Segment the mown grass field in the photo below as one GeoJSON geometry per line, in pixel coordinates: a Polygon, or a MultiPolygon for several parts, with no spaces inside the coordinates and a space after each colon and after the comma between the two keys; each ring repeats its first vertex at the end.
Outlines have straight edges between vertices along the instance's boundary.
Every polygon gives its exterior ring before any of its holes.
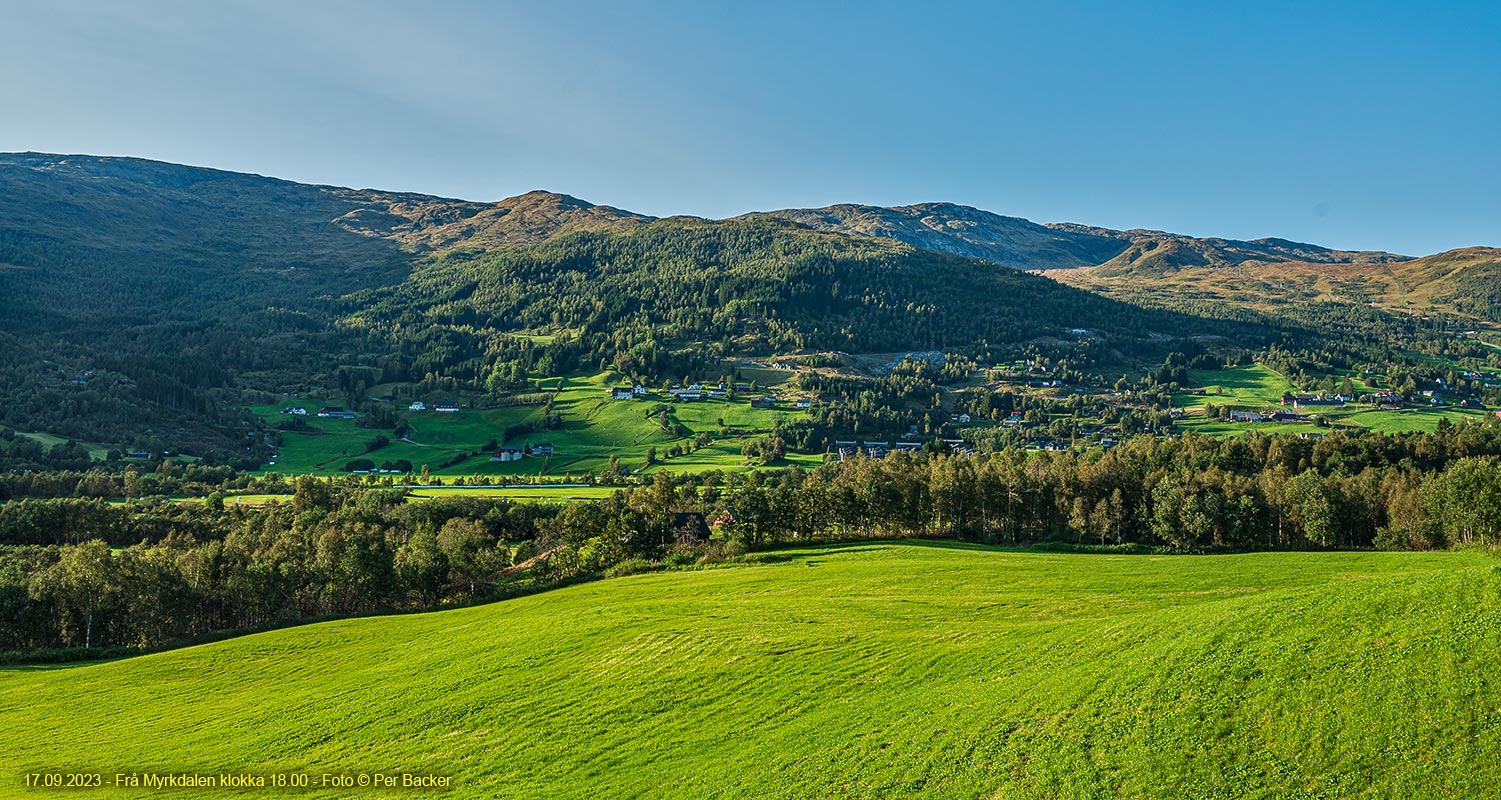
{"type": "MultiPolygon", "coordinates": [[[[315,624],[109,664],[0,670],[0,778],[20,797],[21,774],[44,769],[248,771],[442,771],[454,777],[453,797],[632,797],[1081,798],[1494,797],[1501,789],[1501,674],[1501,571],[1493,559],[1467,554],[1298,553],[1160,557],[1010,552],[978,547],[912,543],[832,546],[761,554],[756,565],[613,579],[485,606],[439,613],[315,624]]],[[[159,797],[268,796],[273,793],[176,790],[159,797]]],[[[296,792],[299,797],[349,797],[348,789],[296,792]]],[[[140,793],[68,791],[55,796],[146,796],[140,793]]],[[[364,789],[358,796],[412,796],[364,789]]]]}

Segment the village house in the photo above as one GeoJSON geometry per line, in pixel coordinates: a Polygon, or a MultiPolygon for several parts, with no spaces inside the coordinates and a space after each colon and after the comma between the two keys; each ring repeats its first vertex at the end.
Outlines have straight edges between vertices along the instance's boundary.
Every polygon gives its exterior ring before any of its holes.
{"type": "Polygon", "coordinates": [[[1283,411],[1279,410],[1274,412],[1265,419],[1276,422],[1295,422],[1304,420],[1305,418],[1293,412],[1283,411]]]}
{"type": "Polygon", "coordinates": [[[308,413],[307,409],[303,407],[293,406],[291,407],[283,408],[280,413],[286,415],[306,416],[308,413]]]}
{"type": "Polygon", "coordinates": [[[1264,421],[1266,417],[1258,412],[1232,410],[1230,413],[1230,422],[1237,422],[1259,423],[1264,421]]]}
{"type": "Polygon", "coordinates": [[[528,446],[527,450],[527,454],[534,457],[548,457],[553,455],[555,451],[553,443],[539,443],[528,446]]]}
{"type": "Polygon", "coordinates": [[[799,400],[794,403],[794,407],[798,409],[810,409],[812,404],[811,401],[805,400],[799,400]]]}
{"type": "Polygon", "coordinates": [[[650,392],[644,385],[636,384],[632,390],[633,394],[638,397],[646,397],[650,392]]]}
{"type": "Polygon", "coordinates": [[[414,412],[427,410],[424,402],[419,400],[417,401],[413,401],[409,406],[409,410],[414,412]]]}
{"type": "Polygon", "coordinates": [[[608,390],[612,400],[632,400],[636,395],[633,388],[627,387],[615,387],[608,390]]]}
{"type": "Polygon", "coordinates": [[[752,408],[761,409],[770,409],[775,407],[776,401],[775,397],[763,397],[753,398],[750,403],[752,408]]]}
{"type": "Polygon", "coordinates": [[[440,402],[433,405],[433,411],[440,413],[456,413],[460,411],[460,405],[455,402],[440,402]]]}
{"type": "Polygon", "coordinates": [[[357,419],[358,413],[354,411],[344,409],[340,407],[324,407],[317,412],[316,416],[323,418],[348,419],[357,419]]]}

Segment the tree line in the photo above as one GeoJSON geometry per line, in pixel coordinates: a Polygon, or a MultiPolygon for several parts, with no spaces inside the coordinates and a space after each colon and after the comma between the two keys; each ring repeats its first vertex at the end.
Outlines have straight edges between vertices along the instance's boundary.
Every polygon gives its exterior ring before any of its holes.
{"type": "Polygon", "coordinates": [[[764,546],[870,538],[935,537],[1019,546],[1047,543],[1157,548],[1180,553],[1233,549],[1345,548],[1432,549],[1470,543],[1501,544],[1501,427],[1470,425],[1431,435],[1331,435],[1318,442],[1282,435],[1235,438],[1132,439],[1114,448],[1036,454],[1014,449],[975,457],[923,451],[829,463],[812,470],[788,469],[675,478],[661,471],[602,500],[561,505],[455,498],[409,501],[404,491],[305,477],[295,480],[292,500],[258,505],[167,503],[112,504],[86,499],[28,499],[0,505],[0,648],[150,646],[215,631],[340,615],[471,602],[520,587],[669,563],[719,559],[764,546]],[[707,542],[696,535],[698,514],[715,526],[707,542]]]}

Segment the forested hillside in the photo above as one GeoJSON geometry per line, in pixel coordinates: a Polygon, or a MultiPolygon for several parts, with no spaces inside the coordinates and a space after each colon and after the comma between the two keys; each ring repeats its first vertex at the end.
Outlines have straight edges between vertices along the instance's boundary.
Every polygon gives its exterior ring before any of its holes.
{"type": "MultiPolygon", "coordinates": [[[[371,425],[403,436],[388,394],[434,392],[497,404],[539,401],[538,379],[611,370],[638,382],[717,374],[736,359],[794,353],[854,354],[894,365],[903,353],[937,351],[979,366],[1042,356],[1055,363],[1090,368],[1101,385],[1156,367],[1172,352],[1226,362],[1275,343],[1324,371],[1404,358],[1403,351],[1463,357],[1438,327],[1376,310],[1420,303],[1481,315],[1494,312],[1495,251],[1480,249],[1410,261],[1383,253],[1350,253],[1279,240],[1241,242],[1069,225],[1043,226],[947,203],[882,209],[850,205],[719,221],[680,217],[660,220],[541,191],[490,204],[323,186],[126,158],[8,154],[0,163],[0,434],[10,431],[6,463],[18,468],[76,468],[82,441],[89,459],[111,452],[180,453],[250,467],[273,454],[265,420],[246,411],[288,397],[318,397],[355,406],[371,425]],[[1071,286],[1011,267],[1091,265],[1056,273],[1071,286]],[[388,406],[373,414],[366,392],[383,385],[388,406]],[[1338,304],[1309,304],[1329,286],[1343,293],[1338,304]]],[[[916,414],[939,420],[948,405],[937,388],[908,404],[916,414]]],[[[912,413],[863,412],[897,434],[915,422],[912,413]]],[[[812,443],[836,431],[832,429],[792,437],[812,443]]]]}
{"type": "Polygon", "coordinates": [[[404,362],[397,375],[419,379],[428,365],[485,367],[485,353],[495,348],[486,336],[515,330],[553,330],[567,334],[549,346],[543,373],[605,359],[625,373],[652,376],[665,369],[691,370],[695,363],[740,352],[763,353],[804,348],[875,352],[1009,345],[1082,327],[1119,339],[1121,346],[1193,327],[1202,332],[1230,328],[1169,313],[1150,312],[985,262],[917,249],[897,242],[817,233],[784,222],[761,220],[715,222],[672,218],[625,231],[570,234],[540,246],[478,258],[452,254],[416,271],[407,282],[346,297],[348,324],[384,338],[404,362]]]}
{"type": "Polygon", "coordinates": [[[11,338],[0,354],[0,371],[9,379],[0,391],[0,426],[156,452],[178,449],[219,460],[255,457],[246,436],[256,425],[242,410],[246,395],[349,384],[348,369],[364,370],[364,382],[433,380],[435,385],[524,384],[526,373],[548,375],[606,362],[647,379],[669,368],[681,372],[725,355],[810,347],[871,352],[945,348],[984,351],[1084,327],[1130,353],[1134,342],[1231,328],[1123,304],[980,261],[923,250],[888,240],[830,234],[775,220],[710,221],[686,218],[660,221],[540,191],[494,204],[319,186],[135,159],[13,154],[0,158],[0,334],[11,338]]]}

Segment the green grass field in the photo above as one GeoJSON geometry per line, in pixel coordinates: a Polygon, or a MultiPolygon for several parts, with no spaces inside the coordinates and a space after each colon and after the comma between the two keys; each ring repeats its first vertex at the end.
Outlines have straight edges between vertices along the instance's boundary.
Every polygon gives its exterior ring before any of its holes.
{"type": "MultiPolygon", "coordinates": [[[[66,444],[69,440],[63,437],[41,432],[17,432],[18,436],[32,440],[48,448],[54,447],[61,444],[66,444]]],[[[80,445],[89,453],[90,458],[95,461],[103,461],[107,459],[108,448],[98,444],[80,441],[76,443],[80,445]]]]}
{"type": "Polygon", "coordinates": [[[1208,404],[1252,407],[1267,406],[1279,406],[1283,393],[1295,390],[1292,385],[1278,373],[1260,363],[1218,370],[1189,370],[1190,387],[1206,389],[1208,396],[1199,396],[1186,393],[1174,396],[1174,406],[1182,408],[1201,408],[1208,404]]]}
{"type": "MultiPolygon", "coordinates": [[[[1238,435],[1253,430],[1282,433],[1329,432],[1313,423],[1233,423],[1221,420],[1209,420],[1192,413],[1209,405],[1251,410],[1271,410],[1282,408],[1280,401],[1282,393],[1295,390],[1281,375],[1261,364],[1212,371],[1190,370],[1191,387],[1206,389],[1209,395],[1178,394],[1174,396],[1174,406],[1191,412],[1176,423],[1182,430],[1220,436],[1238,435]]],[[[1386,433],[1434,432],[1443,418],[1455,424],[1465,421],[1482,422],[1486,417],[1486,411],[1451,406],[1433,408],[1421,407],[1390,411],[1357,404],[1342,407],[1324,407],[1301,410],[1299,414],[1323,416],[1334,426],[1350,426],[1386,433]]],[[[1353,372],[1347,372],[1359,391],[1369,390],[1370,385],[1353,372]]]]}
{"type": "MultiPolygon", "coordinates": [[[[833,546],[760,554],[755,565],[614,579],[459,611],[316,624],[106,664],[0,670],[0,774],[8,796],[250,797],[280,794],[179,789],[163,793],[22,790],[22,774],[44,770],[153,771],[444,772],[456,782],[451,797],[628,797],[1081,798],[1494,797],[1501,789],[1501,679],[1501,571],[1493,559],[1467,554],[1294,553],[1161,557],[1009,552],[978,547],[912,543],[833,546]]],[[[296,792],[299,797],[414,796],[410,793],[339,789],[296,792]]]]}
{"type": "MultiPolygon", "coordinates": [[[[606,394],[606,387],[622,383],[608,372],[596,375],[545,380],[546,389],[561,387],[553,408],[562,418],[561,429],[540,430],[516,438],[508,444],[552,443],[557,454],[548,458],[528,458],[513,462],[492,462],[483,454],[448,467],[439,467],[459,454],[477,451],[491,439],[500,440],[507,426],[541,418],[541,406],[464,410],[458,413],[408,412],[404,403],[398,405],[398,415],[412,426],[411,442],[395,441],[372,453],[365,453],[366,442],[379,433],[389,435],[391,431],[360,428],[351,420],[300,417],[314,430],[306,433],[283,432],[279,458],[262,469],[287,474],[333,474],[354,458],[369,458],[377,463],[407,459],[419,470],[425,463],[434,475],[563,476],[605,471],[613,455],[630,469],[644,468],[647,449],[654,446],[661,457],[674,444],[686,445],[699,433],[717,434],[722,426],[749,434],[716,440],[715,444],[666,467],[675,471],[740,470],[752,467],[739,453],[746,440],[771,430],[779,418],[803,413],[788,406],[776,409],[752,409],[747,399],[668,403],[656,399],[613,401],[606,394]],[[652,410],[669,408],[670,421],[681,424],[689,435],[680,439],[662,428],[652,410]]],[[[272,425],[289,418],[278,413],[281,407],[298,404],[312,412],[331,402],[313,398],[290,398],[273,405],[257,406],[250,409],[272,425]]],[[[822,456],[793,456],[788,460],[818,464],[822,456]]]]}

